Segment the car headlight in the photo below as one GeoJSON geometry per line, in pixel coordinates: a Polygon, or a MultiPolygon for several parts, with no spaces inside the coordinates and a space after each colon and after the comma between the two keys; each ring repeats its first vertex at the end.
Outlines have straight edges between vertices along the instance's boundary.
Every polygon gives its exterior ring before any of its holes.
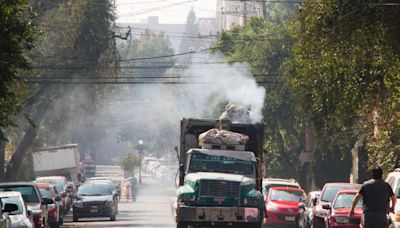
{"type": "Polygon", "coordinates": [[[83,201],[79,200],[80,201],[75,201],[74,205],[77,207],[82,208],[84,207],[84,205],[83,201]]]}
{"type": "Polygon", "coordinates": [[[273,204],[267,204],[266,209],[267,211],[271,211],[274,212],[278,211],[278,208],[273,204]]]}
{"type": "Polygon", "coordinates": [[[338,223],[345,224],[349,223],[349,218],[344,216],[337,216],[336,218],[335,216],[335,221],[338,223]]]}

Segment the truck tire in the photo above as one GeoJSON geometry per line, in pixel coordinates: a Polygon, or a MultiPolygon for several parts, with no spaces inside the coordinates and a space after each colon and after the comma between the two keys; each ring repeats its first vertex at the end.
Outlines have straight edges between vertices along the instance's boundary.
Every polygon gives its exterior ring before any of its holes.
{"type": "Polygon", "coordinates": [[[255,228],[261,228],[262,227],[262,223],[257,223],[255,224],[249,225],[246,227],[255,228]]]}
{"type": "Polygon", "coordinates": [[[178,220],[176,227],[177,228],[188,228],[188,226],[187,222],[181,222],[183,221],[179,222],[178,220]]]}

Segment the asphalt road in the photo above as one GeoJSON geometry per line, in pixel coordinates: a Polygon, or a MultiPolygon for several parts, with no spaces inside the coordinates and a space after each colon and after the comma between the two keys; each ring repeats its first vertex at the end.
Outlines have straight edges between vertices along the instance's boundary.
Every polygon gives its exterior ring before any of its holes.
{"type": "Polygon", "coordinates": [[[152,228],[171,228],[175,227],[175,223],[173,220],[170,207],[171,203],[169,202],[175,197],[175,188],[166,186],[157,182],[154,178],[146,177],[143,179],[143,183],[140,188],[139,195],[136,202],[126,202],[126,199],[121,199],[119,206],[119,214],[117,217],[116,221],[109,221],[109,218],[89,218],[87,219],[83,218],[78,221],[80,222],[73,222],[70,213],[65,219],[64,225],[61,227],[89,227],[98,228],[105,227],[122,228],[129,227],[152,228]]]}

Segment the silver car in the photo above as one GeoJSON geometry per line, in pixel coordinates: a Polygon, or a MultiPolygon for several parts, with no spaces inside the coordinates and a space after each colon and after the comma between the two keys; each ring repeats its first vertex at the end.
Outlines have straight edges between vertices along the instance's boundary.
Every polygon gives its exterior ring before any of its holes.
{"type": "Polygon", "coordinates": [[[32,228],[34,227],[32,219],[32,214],[31,212],[27,210],[27,207],[24,201],[20,192],[13,191],[10,191],[6,192],[0,192],[0,198],[2,203],[5,210],[8,211],[8,215],[11,221],[11,227],[14,228],[32,228]],[[9,207],[12,208],[11,211],[8,207],[8,205],[14,205],[15,208],[9,207]]]}

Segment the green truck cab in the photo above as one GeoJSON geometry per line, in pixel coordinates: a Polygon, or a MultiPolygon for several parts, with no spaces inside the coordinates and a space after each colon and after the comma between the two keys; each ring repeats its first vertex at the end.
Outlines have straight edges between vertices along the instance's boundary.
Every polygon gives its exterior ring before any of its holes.
{"type": "Polygon", "coordinates": [[[235,146],[221,145],[215,145],[211,148],[199,148],[198,136],[202,133],[213,128],[219,128],[219,121],[215,120],[183,119],[181,123],[181,142],[179,154],[180,167],[179,186],[177,193],[175,216],[178,228],[185,228],[190,225],[201,226],[228,225],[242,227],[261,227],[264,216],[264,202],[261,190],[263,160],[262,151],[264,129],[262,124],[229,124],[230,131],[248,135],[249,139],[244,147],[239,149],[235,146]]]}

